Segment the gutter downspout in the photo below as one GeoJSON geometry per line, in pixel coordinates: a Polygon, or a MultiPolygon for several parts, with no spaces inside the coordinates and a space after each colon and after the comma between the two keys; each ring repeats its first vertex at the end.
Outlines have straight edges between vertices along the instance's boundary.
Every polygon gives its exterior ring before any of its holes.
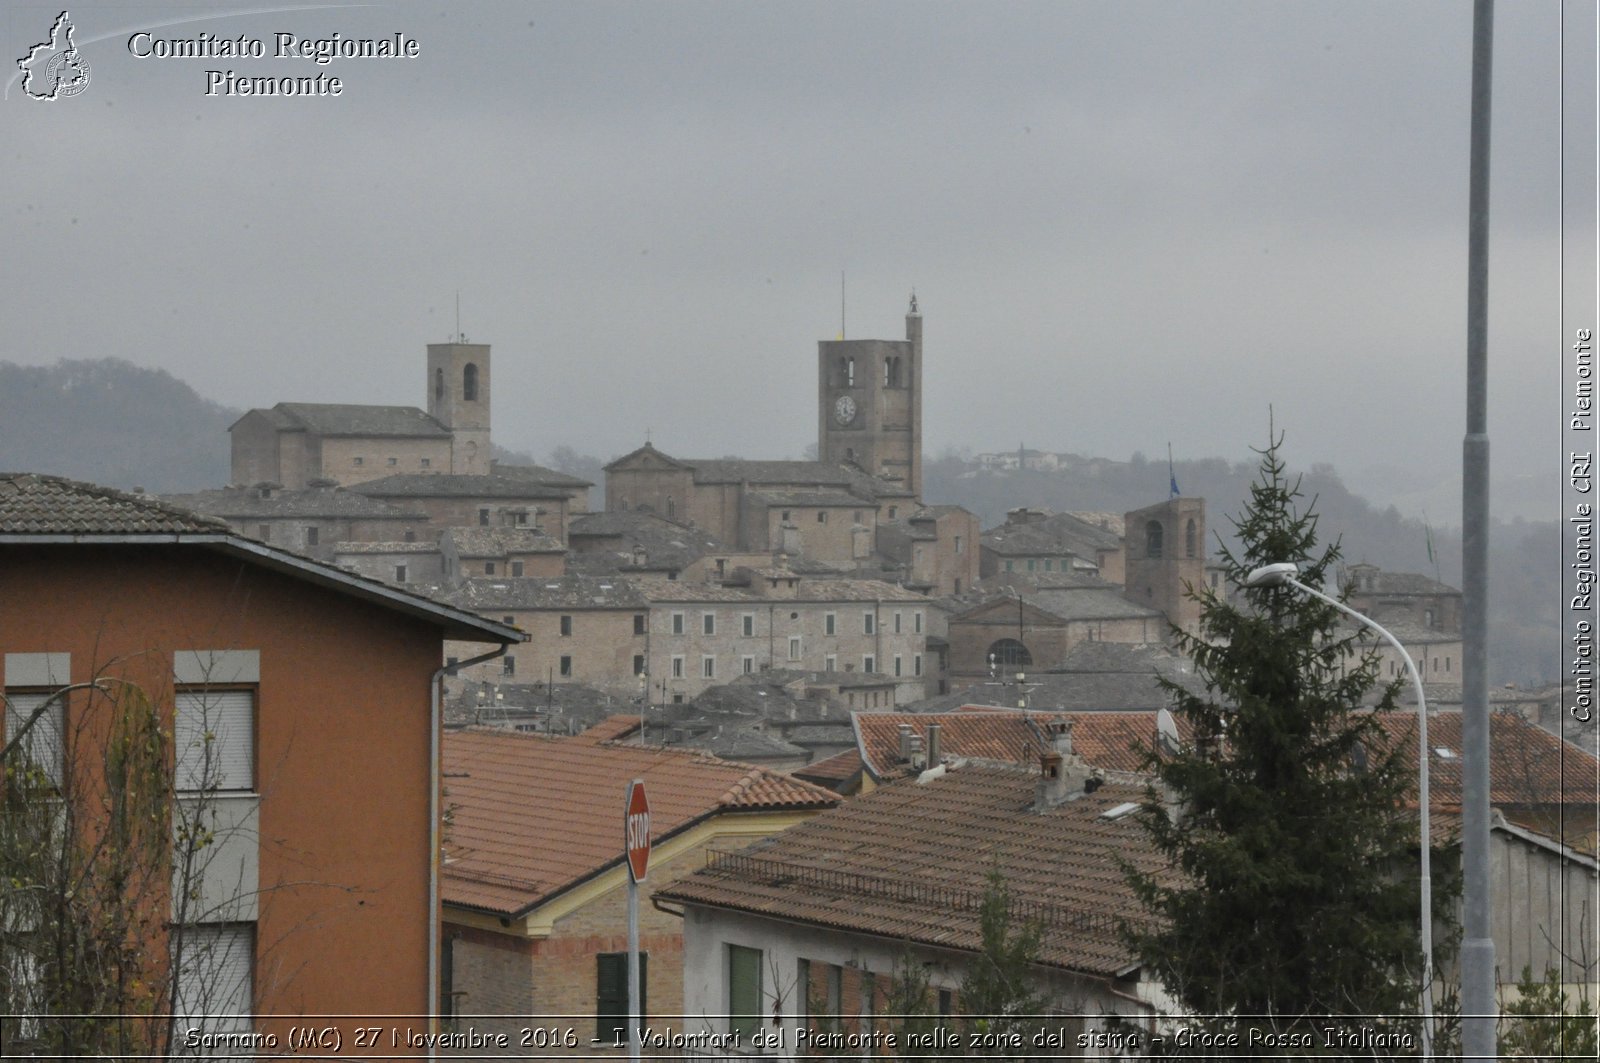
{"type": "MultiPolygon", "coordinates": [[[[442,833],[441,823],[442,751],[442,678],[447,674],[454,675],[463,667],[491,660],[504,655],[511,645],[507,643],[488,653],[439,668],[432,675],[430,682],[430,749],[428,922],[429,926],[428,949],[427,997],[430,1031],[436,1033],[440,1014],[439,992],[441,915],[440,876],[442,833]]],[[[430,1042],[428,1059],[438,1058],[437,1044],[430,1042]]]]}

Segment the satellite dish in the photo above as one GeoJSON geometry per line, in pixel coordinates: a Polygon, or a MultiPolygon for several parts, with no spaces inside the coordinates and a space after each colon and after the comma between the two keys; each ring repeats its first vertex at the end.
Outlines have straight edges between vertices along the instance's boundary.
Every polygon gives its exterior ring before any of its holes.
{"type": "Polygon", "coordinates": [[[1169,709],[1163,708],[1158,711],[1156,721],[1156,738],[1158,749],[1164,756],[1177,756],[1181,751],[1181,743],[1174,716],[1169,709]]]}

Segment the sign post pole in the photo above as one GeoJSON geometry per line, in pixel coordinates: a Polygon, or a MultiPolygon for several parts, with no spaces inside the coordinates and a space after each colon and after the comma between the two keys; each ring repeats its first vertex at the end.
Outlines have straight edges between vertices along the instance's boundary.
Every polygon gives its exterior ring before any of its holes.
{"type": "Polygon", "coordinates": [[[630,1061],[639,1062],[641,1055],[640,1029],[642,1025],[640,983],[638,899],[639,885],[646,878],[651,846],[650,815],[649,804],[642,779],[634,779],[628,787],[624,820],[624,837],[629,876],[627,891],[628,957],[627,968],[628,990],[628,1040],[630,1061]]]}

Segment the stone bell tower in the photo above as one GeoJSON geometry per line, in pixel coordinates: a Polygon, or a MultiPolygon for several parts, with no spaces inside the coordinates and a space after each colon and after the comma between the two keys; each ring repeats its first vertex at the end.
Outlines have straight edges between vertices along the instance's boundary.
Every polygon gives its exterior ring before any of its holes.
{"type": "Polygon", "coordinates": [[[873,476],[887,476],[899,481],[920,501],[922,482],[921,436],[922,386],[922,320],[914,294],[906,318],[906,340],[841,340],[819,342],[818,359],[819,405],[818,457],[826,462],[855,464],[873,476]]]}
{"type": "Polygon", "coordinates": [[[491,451],[491,370],[489,345],[449,342],[427,345],[428,413],[450,430],[452,435],[450,472],[460,474],[486,474],[490,471],[491,451]]]}

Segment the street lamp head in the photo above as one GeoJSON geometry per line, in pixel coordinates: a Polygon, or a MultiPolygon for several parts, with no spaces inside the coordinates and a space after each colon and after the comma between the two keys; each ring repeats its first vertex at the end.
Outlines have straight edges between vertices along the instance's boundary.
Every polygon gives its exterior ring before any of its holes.
{"type": "Polygon", "coordinates": [[[1244,583],[1246,588],[1282,586],[1299,574],[1299,565],[1293,562],[1281,562],[1258,567],[1249,573],[1244,583]]]}

